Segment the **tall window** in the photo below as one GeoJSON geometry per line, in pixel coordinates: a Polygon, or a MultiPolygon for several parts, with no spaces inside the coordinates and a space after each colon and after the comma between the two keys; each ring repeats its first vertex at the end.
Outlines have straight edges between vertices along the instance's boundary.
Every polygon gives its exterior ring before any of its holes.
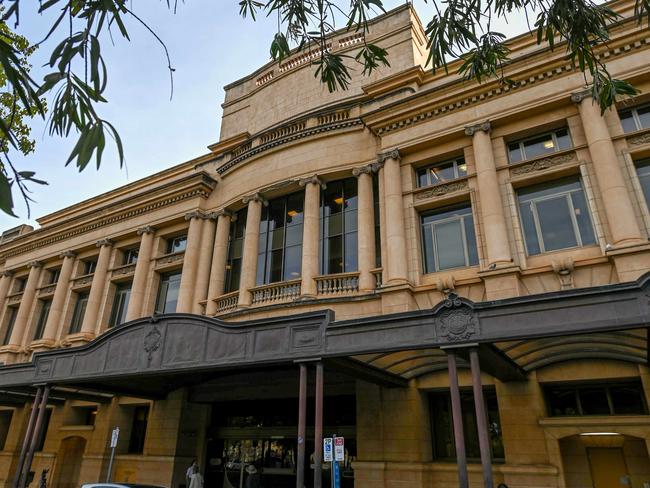
{"type": "Polygon", "coordinates": [[[467,166],[463,157],[453,160],[440,163],[422,168],[417,171],[418,181],[418,187],[424,187],[441,183],[451,180],[463,177],[467,175],[467,166]]]}
{"type": "Polygon", "coordinates": [[[620,111],[619,116],[625,133],[650,128],[650,104],[646,105],[640,106],[632,109],[620,111]]]}
{"type": "Polygon", "coordinates": [[[19,293],[23,291],[24,291],[25,287],[26,287],[27,277],[18,277],[14,279],[13,293],[19,293]]]}
{"type": "Polygon", "coordinates": [[[571,148],[572,144],[568,129],[564,128],[555,131],[512,142],[508,144],[509,158],[510,163],[514,163],[530,159],[547,154],[549,154],[571,148]]]}
{"type": "Polygon", "coordinates": [[[0,412],[0,451],[4,450],[10,427],[13,414],[13,410],[4,410],[0,412]]]}
{"type": "Polygon", "coordinates": [[[648,410],[643,393],[643,387],[640,381],[625,381],[620,383],[600,384],[589,383],[585,384],[558,384],[545,386],[545,394],[549,416],[574,416],[597,415],[624,415],[628,414],[641,415],[647,414],[648,410]]]}
{"type": "Polygon", "coordinates": [[[471,266],[478,264],[478,258],[475,233],[471,205],[462,205],[433,211],[422,214],[421,218],[422,236],[422,245],[424,257],[424,266],[426,274],[452,268],[471,266]]]}
{"type": "Polygon", "coordinates": [[[138,454],[143,452],[145,441],[147,426],[148,422],[149,408],[148,406],[138,406],[134,408],[133,415],[133,422],[129,442],[128,453],[133,454],[138,454]]]}
{"type": "Polygon", "coordinates": [[[650,207],[650,158],[636,162],[637,174],[648,206],[650,207]]]}
{"type": "Polygon", "coordinates": [[[175,313],[176,311],[181,279],[181,272],[162,274],[156,304],[156,313],[175,313]]]}
{"type": "MultiPolygon", "coordinates": [[[[429,395],[431,422],[433,433],[433,451],[434,459],[439,460],[454,461],[456,457],[451,401],[450,392],[436,392],[429,395]]],[[[476,461],[480,460],[480,453],[477,424],[473,394],[471,390],[463,390],[461,392],[461,401],[464,436],[467,456],[469,460],[476,461]]],[[[487,388],[483,391],[488,424],[488,429],[491,453],[493,461],[505,461],[496,391],[487,388]]]]}
{"type": "Polygon", "coordinates": [[[8,316],[4,335],[2,345],[7,345],[10,341],[17,315],[18,309],[17,307],[8,307],[6,312],[7,316],[8,316]]]}
{"type": "Polygon", "coordinates": [[[572,177],[545,184],[534,186],[518,191],[518,197],[521,221],[524,234],[527,253],[533,255],[555,250],[588,245],[595,243],[595,236],[592,222],[580,180],[576,177],[572,177]]]}
{"type": "Polygon", "coordinates": [[[90,259],[88,260],[83,261],[84,275],[94,274],[97,264],[97,260],[95,259],[90,259]]]}
{"type": "Polygon", "coordinates": [[[225,285],[224,289],[226,293],[237,291],[239,287],[240,278],[243,253],[243,247],[247,215],[247,208],[243,208],[237,212],[231,222],[230,227],[228,257],[226,266],[225,285]]]}
{"type": "Polygon", "coordinates": [[[123,261],[123,265],[127,266],[125,265],[135,264],[137,261],[139,251],[138,248],[130,248],[132,249],[127,249],[123,251],[123,255],[124,257],[123,261]]]}
{"type": "Polygon", "coordinates": [[[113,327],[122,324],[125,320],[131,293],[132,282],[117,285],[109,321],[109,327],[113,327]]]}
{"type": "Polygon", "coordinates": [[[38,340],[42,339],[45,327],[49,314],[51,306],[52,300],[42,300],[41,305],[40,312],[38,318],[34,335],[33,340],[38,340]]]}
{"type": "Polygon", "coordinates": [[[88,301],[89,293],[85,292],[83,293],[77,293],[77,300],[74,309],[71,323],[69,333],[73,334],[80,333],[85,313],[88,301]]]}
{"type": "Polygon", "coordinates": [[[327,188],[322,192],[321,217],[321,274],[329,274],[358,271],[357,210],[358,206],[357,191],[357,181],[355,177],[328,183],[327,188]]]}
{"type": "Polygon", "coordinates": [[[55,284],[58,282],[60,275],[61,269],[59,268],[54,268],[49,270],[49,275],[48,284],[55,284]]]}
{"type": "Polygon", "coordinates": [[[379,180],[377,172],[372,174],[373,180],[373,207],[374,211],[375,233],[375,266],[379,268],[382,266],[381,253],[381,237],[380,214],[379,180]]]}
{"type": "Polygon", "coordinates": [[[258,252],[257,277],[257,284],[259,285],[300,278],[302,251],[304,192],[298,192],[282,198],[274,199],[263,209],[260,226],[260,236],[258,252]]]}
{"type": "Polygon", "coordinates": [[[182,235],[171,238],[167,240],[167,246],[166,250],[167,254],[177,253],[180,252],[185,251],[187,244],[187,235],[182,235]]]}

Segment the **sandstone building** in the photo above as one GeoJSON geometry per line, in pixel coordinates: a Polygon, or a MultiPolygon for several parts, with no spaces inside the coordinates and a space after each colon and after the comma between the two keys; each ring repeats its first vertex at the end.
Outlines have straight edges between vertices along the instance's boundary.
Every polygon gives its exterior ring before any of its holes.
{"type": "MultiPolygon", "coordinates": [[[[236,487],[253,465],[269,487],[327,486],[329,465],[320,466],[322,434],[344,436],[343,487],[372,488],[487,486],[577,488],[650,484],[650,378],[647,329],[650,314],[650,32],[633,21],[634,1],[622,0],[611,5],[625,17],[613,29],[612,42],[598,49],[614,76],[632,81],[644,93],[601,115],[560,48],[553,52],[527,34],[511,40],[512,61],[505,69],[515,86],[462,80],[453,62],[448,73],[426,70],[426,41],[421,23],[408,4],[371,21],[369,39],[388,50],[391,65],[366,78],[357,73],[349,91],[330,94],[313,79],[314,51],[300,51],[280,65],[271,63],[226,87],[220,138],[205,155],[39,219],[39,229],[23,226],[4,233],[0,243],[0,488],[24,482],[18,466],[39,476],[46,468],[49,486],[70,488],[107,478],[112,429],[120,427],[112,479],[179,487],[191,460],[197,458],[209,487],[236,487]]],[[[357,33],[341,31],[330,38],[330,50],[352,53],[363,40],[357,33]]]]}

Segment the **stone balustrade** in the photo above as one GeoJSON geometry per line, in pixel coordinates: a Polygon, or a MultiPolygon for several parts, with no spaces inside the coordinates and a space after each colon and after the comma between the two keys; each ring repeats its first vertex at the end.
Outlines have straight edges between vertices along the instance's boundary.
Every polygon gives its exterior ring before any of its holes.
{"type": "Polygon", "coordinates": [[[251,289],[252,297],[252,304],[257,305],[275,303],[282,301],[290,301],[299,297],[301,292],[301,279],[286,281],[259,286],[251,289]]]}
{"type": "Polygon", "coordinates": [[[355,293],[359,291],[359,272],[350,272],[348,273],[344,273],[319,276],[315,278],[317,285],[317,295],[337,295],[355,293]]]}
{"type": "Polygon", "coordinates": [[[215,299],[216,307],[216,314],[228,312],[236,309],[238,304],[239,295],[239,291],[235,291],[223,295],[215,299]]]}

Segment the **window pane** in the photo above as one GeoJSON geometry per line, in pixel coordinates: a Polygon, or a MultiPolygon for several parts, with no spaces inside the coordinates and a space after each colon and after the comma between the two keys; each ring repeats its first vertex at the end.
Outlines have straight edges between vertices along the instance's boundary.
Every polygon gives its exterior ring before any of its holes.
{"type": "Polygon", "coordinates": [[[265,253],[258,254],[257,264],[256,283],[258,286],[266,283],[266,258],[267,254],[265,253]]]}
{"type": "Polygon", "coordinates": [[[69,333],[74,334],[80,332],[84,317],[88,299],[88,293],[77,294],[77,299],[74,310],[70,328],[69,333]]]}
{"type": "Polygon", "coordinates": [[[344,193],[345,205],[344,210],[352,210],[357,209],[358,204],[357,199],[357,178],[349,178],[343,181],[344,185],[344,193]]]}
{"type": "Polygon", "coordinates": [[[2,345],[6,345],[9,344],[13,330],[16,318],[17,312],[17,307],[9,307],[7,310],[8,319],[2,345]]]}
{"type": "Polygon", "coordinates": [[[327,268],[324,270],[325,274],[334,274],[343,272],[343,243],[342,236],[338,236],[334,237],[328,238],[327,243],[328,249],[327,264],[327,268]]]}
{"type": "Polygon", "coordinates": [[[436,184],[451,180],[456,178],[454,167],[455,163],[452,162],[443,164],[433,167],[429,168],[429,172],[430,180],[431,184],[436,184]]]}
{"type": "Polygon", "coordinates": [[[303,225],[294,225],[286,228],[286,240],[285,244],[287,247],[302,244],[303,232],[303,225]]]}
{"type": "Polygon", "coordinates": [[[514,163],[522,161],[523,158],[521,152],[520,148],[519,143],[513,143],[508,145],[509,157],[509,159],[510,163],[514,163]]]}
{"type": "Polygon", "coordinates": [[[429,185],[428,171],[429,170],[425,168],[417,171],[417,175],[418,187],[424,187],[429,185]]]}
{"type": "Polygon", "coordinates": [[[439,269],[441,270],[458,267],[465,266],[464,242],[463,239],[461,225],[460,221],[453,221],[444,223],[436,224],[434,228],[436,237],[436,249],[438,257],[439,269]]]}
{"type": "Polygon", "coordinates": [[[566,195],[561,197],[544,200],[537,202],[536,205],[540,228],[544,245],[545,251],[550,251],[578,246],[568,203],[566,195]]]}
{"type": "Polygon", "coordinates": [[[280,227],[270,232],[271,236],[271,243],[270,250],[275,250],[282,249],[284,244],[284,227],[280,227]]]}
{"type": "Polygon", "coordinates": [[[272,283],[282,281],[282,269],[283,249],[279,249],[274,251],[270,255],[270,261],[269,266],[270,274],[270,278],[268,282],[272,283]]]}
{"type": "Polygon", "coordinates": [[[288,247],[285,252],[284,276],[284,280],[290,280],[299,278],[301,275],[301,270],[302,248],[301,244],[296,246],[288,247]]]}
{"type": "Polygon", "coordinates": [[[344,229],[346,233],[357,230],[358,226],[358,220],[357,211],[355,210],[353,211],[346,211],[344,215],[344,229]]]}
{"type": "Polygon", "coordinates": [[[51,305],[51,299],[46,301],[42,301],[41,309],[37,323],[35,333],[33,339],[38,340],[42,339],[45,328],[49,314],[50,309],[51,305]]]}
{"type": "Polygon", "coordinates": [[[549,388],[546,395],[550,416],[574,416],[579,414],[577,402],[576,391],[573,389],[549,388]]]}
{"type": "Polygon", "coordinates": [[[636,124],[634,120],[633,115],[631,111],[627,111],[619,113],[619,115],[623,129],[625,133],[632,132],[637,130],[636,124]]]}
{"type": "Polygon", "coordinates": [[[600,387],[598,388],[587,388],[579,390],[579,396],[583,414],[586,415],[605,415],[610,414],[610,409],[605,388],[600,387]]]}
{"type": "Polygon", "coordinates": [[[335,182],[329,182],[326,189],[323,192],[323,205],[324,211],[323,215],[326,216],[343,211],[343,185],[342,181],[337,181],[335,182]]]}
{"type": "Polygon", "coordinates": [[[358,255],[357,232],[345,234],[345,260],[344,271],[349,272],[358,271],[358,255]]]}
{"type": "Polygon", "coordinates": [[[162,276],[159,290],[158,303],[156,309],[159,313],[172,313],[176,312],[180,283],[181,273],[176,273],[162,276]]]}
{"type": "Polygon", "coordinates": [[[423,250],[424,256],[425,273],[431,273],[436,271],[435,265],[434,244],[433,242],[432,225],[425,225],[422,228],[423,250]]]}
{"type": "Polygon", "coordinates": [[[567,129],[557,130],[556,135],[558,150],[563,150],[571,148],[572,146],[571,140],[567,129]]]}
{"type": "Polygon", "coordinates": [[[640,183],[647,203],[650,208],[650,159],[646,159],[641,161],[637,163],[637,171],[640,183]]]}
{"type": "Polygon", "coordinates": [[[302,224],[304,216],[304,192],[299,192],[293,194],[288,197],[287,204],[287,209],[286,226],[302,224]]]}
{"type": "Polygon", "coordinates": [[[325,232],[328,237],[339,235],[343,233],[343,213],[338,213],[326,218],[325,232]]]}
{"type": "Polygon", "coordinates": [[[235,291],[239,289],[239,285],[241,270],[241,259],[237,259],[232,261],[228,266],[226,278],[226,293],[235,291]]]}
{"type": "Polygon", "coordinates": [[[525,141],[524,143],[525,159],[531,159],[546,154],[554,152],[558,150],[554,142],[551,133],[546,135],[541,136],[525,141]]]}
{"type": "Polygon", "coordinates": [[[539,254],[541,251],[535,226],[532,206],[534,205],[530,202],[520,204],[520,213],[526,248],[528,255],[532,255],[539,254]]]}
{"type": "Polygon", "coordinates": [[[641,128],[649,128],[650,126],[650,106],[648,106],[641,108],[637,109],[637,112],[641,126],[641,128]]]}
{"type": "Polygon", "coordinates": [[[433,432],[434,448],[434,459],[455,459],[456,455],[453,433],[453,422],[450,405],[449,395],[441,394],[432,394],[430,403],[433,432]]]}
{"type": "Polygon", "coordinates": [[[478,256],[476,240],[475,231],[473,222],[473,218],[470,214],[470,216],[464,218],[465,234],[466,238],[466,242],[468,254],[468,265],[478,265],[478,256]]]}
{"type": "Polygon", "coordinates": [[[646,410],[642,395],[643,395],[642,390],[638,385],[621,385],[619,386],[613,386],[609,388],[611,398],[615,414],[647,414],[646,410]]]}
{"type": "Polygon", "coordinates": [[[589,245],[595,243],[595,238],[593,226],[587,204],[583,192],[571,192],[571,198],[574,209],[573,208],[581,238],[582,245],[589,245]]]}

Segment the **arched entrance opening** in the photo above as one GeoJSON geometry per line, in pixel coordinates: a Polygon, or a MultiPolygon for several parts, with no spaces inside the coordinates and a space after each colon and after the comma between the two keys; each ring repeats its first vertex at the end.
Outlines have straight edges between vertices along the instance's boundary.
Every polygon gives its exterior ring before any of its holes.
{"type": "Polygon", "coordinates": [[[55,467],[53,486],[55,488],[77,488],[79,485],[79,476],[84,453],[86,445],[86,438],[75,436],[62,440],[57,457],[57,461],[55,467]]]}
{"type": "Polygon", "coordinates": [[[613,432],[589,432],[567,437],[560,440],[560,444],[566,488],[619,488],[641,486],[650,481],[650,460],[645,440],[640,438],[613,432]]]}

